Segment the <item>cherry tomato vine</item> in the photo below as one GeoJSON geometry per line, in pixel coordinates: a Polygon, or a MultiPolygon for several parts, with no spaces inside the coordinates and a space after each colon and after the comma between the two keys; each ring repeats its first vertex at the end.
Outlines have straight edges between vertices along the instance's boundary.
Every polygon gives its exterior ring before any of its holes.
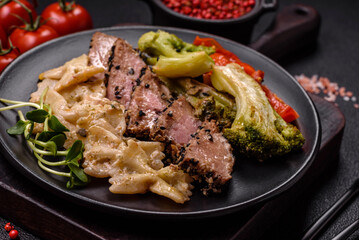
{"type": "Polygon", "coordinates": [[[46,24],[56,30],[60,36],[84,30],[92,29],[93,25],[91,17],[89,13],[85,8],[80,5],[73,2],[65,2],[64,0],[60,0],[56,3],[53,3],[46,7],[41,14],[43,19],[47,20],[46,24]]]}
{"type": "Polygon", "coordinates": [[[5,31],[8,35],[17,27],[22,25],[24,20],[25,21],[29,22],[30,20],[30,16],[27,10],[28,8],[31,12],[31,18],[34,19],[38,16],[37,15],[35,8],[29,1],[25,0],[0,0],[0,24],[5,31]],[[23,7],[25,6],[26,8],[23,7]]]}
{"type": "Polygon", "coordinates": [[[37,5],[35,0],[33,4],[28,0],[0,0],[0,74],[5,67],[13,61],[16,57],[32,48],[57,37],[76,32],[93,28],[93,24],[92,19],[88,11],[83,7],[74,1],[68,2],[64,0],[59,0],[46,6],[41,15],[38,15],[35,8],[37,5]],[[11,46],[8,44],[11,40],[11,46]]]}
{"type": "Polygon", "coordinates": [[[10,40],[9,42],[7,43],[11,45],[7,48],[3,48],[1,42],[0,45],[0,73],[14,60],[19,56],[19,53],[17,49],[13,47],[13,46],[10,40]]]}
{"type": "Polygon", "coordinates": [[[18,232],[10,222],[8,222],[4,227],[5,230],[7,231],[10,238],[11,239],[16,239],[18,236],[18,232]]]}
{"type": "Polygon", "coordinates": [[[10,38],[13,44],[19,49],[20,53],[23,53],[36,46],[47,41],[55,38],[59,36],[55,30],[48,26],[44,25],[44,22],[41,22],[41,17],[37,16],[34,20],[32,17],[32,11],[24,5],[22,4],[23,7],[28,14],[30,19],[27,23],[24,19],[24,24],[18,27],[11,33],[10,38]]]}

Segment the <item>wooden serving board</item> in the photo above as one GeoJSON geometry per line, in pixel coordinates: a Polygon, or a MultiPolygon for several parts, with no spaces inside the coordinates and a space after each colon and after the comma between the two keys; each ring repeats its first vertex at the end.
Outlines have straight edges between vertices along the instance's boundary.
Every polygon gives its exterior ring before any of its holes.
{"type": "Polygon", "coordinates": [[[260,239],[288,208],[292,206],[298,197],[303,194],[316,179],[337,159],[345,123],[344,117],[340,110],[332,104],[316,96],[311,95],[321,118],[322,130],[322,141],[319,154],[305,175],[293,187],[274,199],[251,209],[222,217],[198,221],[169,221],[133,219],[109,215],[77,206],[56,197],[39,188],[23,176],[6,161],[4,157],[0,156],[0,216],[29,231],[40,238],[49,239],[136,239],[247,239],[255,240],[260,239]]]}
{"type": "MultiPolygon", "coordinates": [[[[15,169],[0,154],[0,212],[0,216],[27,230],[40,238],[49,239],[59,239],[63,240],[70,239],[151,239],[242,239],[259,240],[279,219],[282,214],[286,212],[314,181],[337,159],[345,122],[344,117],[338,108],[313,94],[312,98],[318,110],[321,119],[322,129],[322,142],[319,154],[306,174],[290,189],[274,199],[256,206],[250,209],[222,217],[198,221],[170,221],[133,219],[105,214],[101,212],[79,207],[55,196],[38,187],[23,176],[15,169]]],[[[292,43],[304,38],[311,42],[315,42],[319,25],[319,16],[315,10],[307,6],[294,5],[284,9],[277,16],[271,29],[259,39],[249,46],[276,60],[282,58],[284,53],[288,54],[299,49],[292,46],[299,46],[292,43]],[[277,42],[286,42],[286,45],[281,44],[279,49],[277,42]]]]}

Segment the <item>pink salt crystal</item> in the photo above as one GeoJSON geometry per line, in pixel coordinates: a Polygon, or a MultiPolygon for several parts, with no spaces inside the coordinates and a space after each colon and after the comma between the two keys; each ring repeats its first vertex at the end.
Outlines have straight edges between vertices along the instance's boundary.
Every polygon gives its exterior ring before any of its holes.
{"type": "Polygon", "coordinates": [[[339,89],[339,93],[341,97],[344,97],[346,94],[345,89],[346,91],[345,87],[340,87],[339,89]]]}

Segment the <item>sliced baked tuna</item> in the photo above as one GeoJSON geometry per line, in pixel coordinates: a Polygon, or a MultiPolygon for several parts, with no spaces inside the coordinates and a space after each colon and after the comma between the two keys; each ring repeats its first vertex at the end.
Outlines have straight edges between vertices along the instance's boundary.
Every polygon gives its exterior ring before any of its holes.
{"type": "Polygon", "coordinates": [[[234,158],[231,146],[219,130],[215,121],[209,121],[205,120],[202,124],[192,136],[186,147],[181,149],[178,160],[179,166],[191,175],[195,179],[199,181],[204,186],[202,190],[206,196],[209,192],[220,192],[224,185],[232,178],[231,175],[234,163],[234,158]]]}
{"type": "Polygon", "coordinates": [[[107,97],[111,100],[115,100],[119,102],[123,105],[128,109],[131,99],[132,94],[136,85],[136,81],[143,75],[147,67],[147,66],[144,62],[139,56],[138,52],[136,52],[128,42],[120,38],[118,38],[114,44],[111,49],[111,54],[109,58],[108,76],[107,97]]]}

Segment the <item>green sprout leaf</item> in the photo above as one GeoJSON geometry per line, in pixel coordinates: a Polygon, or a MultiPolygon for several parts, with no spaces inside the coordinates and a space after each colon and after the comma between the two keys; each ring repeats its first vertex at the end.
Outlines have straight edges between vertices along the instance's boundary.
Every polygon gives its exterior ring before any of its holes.
{"type": "Polygon", "coordinates": [[[45,148],[51,152],[52,152],[55,157],[57,152],[57,147],[56,143],[52,141],[48,141],[47,143],[46,141],[46,145],[45,148]]]}
{"type": "Polygon", "coordinates": [[[82,141],[78,140],[77,139],[71,147],[67,155],[66,156],[65,160],[69,162],[79,159],[79,157],[82,157],[83,144],[82,141]]]}
{"type": "Polygon", "coordinates": [[[37,110],[30,111],[26,113],[26,118],[32,121],[39,123],[43,123],[48,116],[49,115],[48,112],[42,109],[35,109],[37,110]]]}
{"type": "Polygon", "coordinates": [[[86,177],[86,181],[82,181],[78,178],[76,176],[73,172],[71,172],[71,176],[66,185],[67,188],[70,189],[76,186],[77,186],[81,187],[86,185],[89,181],[89,177],[88,179],[87,175],[83,175],[86,177]]]}
{"type": "Polygon", "coordinates": [[[19,120],[16,124],[15,126],[11,127],[8,129],[7,128],[7,133],[11,135],[16,135],[23,134],[26,128],[26,126],[30,123],[27,121],[19,120]]]}
{"type": "Polygon", "coordinates": [[[31,139],[30,137],[29,141],[30,141],[39,146],[40,146],[49,151],[55,156],[56,156],[57,152],[57,146],[55,142],[51,141],[44,142],[37,140],[31,139]]]}
{"type": "Polygon", "coordinates": [[[78,166],[74,165],[72,162],[68,164],[68,166],[73,174],[78,178],[81,182],[86,183],[88,182],[88,178],[86,174],[85,174],[83,169],[78,166]]]}
{"type": "Polygon", "coordinates": [[[38,109],[26,113],[26,119],[21,111],[18,111],[20,119],[15,125],[7,130],[8,134],[13,135],[23,134],[27,141],[29,146],[33,151],[40,168],[49,173],[69,178],[69,179],[66,185],[68,189],[77,186],[84,186],[90,181],[80,164],[83,159],[83,152],[84,146],[81,140],[76,140],[69,150],[57,150],[63,147],[67,138],[64,132],[70,131],[58,120],[58,118],[51,114],[51,107],[43,103],[43,100],[47,90],[46,88],[41,96],[40,105],[36,104],[16,101],[0,98],[1,102],[9,103],[14,105],[0,108],[0,111],[3,111],[26,106],[31,106],[38,109]],[[34,123],[43,123],[43,131],[32,138],[33,135],[34,123]],[[59,156],[63,156],[66,158],[59,161],[53,161],[43,158],[43,156],[52,157],[59,156]],[[69,172],[58,171],[54,169],[48,167],[68,166],[69,172]]]}
{"type": "Polygon", "coordinates": [[[49,141],[49,140],[59,134],[64,134],[62,133],[50,131],[44,131],[42,132],[38,135],[37,140],[45,142],[49,141]]]}
{"type": "Polygon", "coordinates": [[[66,139],[66,135],[62,133],[60,133],[52,137],[49,141],[54,142],[56,145],[58,149],[63,147],[64,144],[66,139]]]}
{"type": "Polygon", "coordinates": [[[74,186],[74,182],[73,177],[69,177],[71,178],[67,181],[66,186],[68,189],[72,189],[74,186]]]}
{"type": "Polygon", "coordinates": [[[62,124],[60,122],[54,115],[51,115],[49,119],[49,126],[53,131],[58,132],[67,132],[70,130],[68,129],[62,124]]]}

